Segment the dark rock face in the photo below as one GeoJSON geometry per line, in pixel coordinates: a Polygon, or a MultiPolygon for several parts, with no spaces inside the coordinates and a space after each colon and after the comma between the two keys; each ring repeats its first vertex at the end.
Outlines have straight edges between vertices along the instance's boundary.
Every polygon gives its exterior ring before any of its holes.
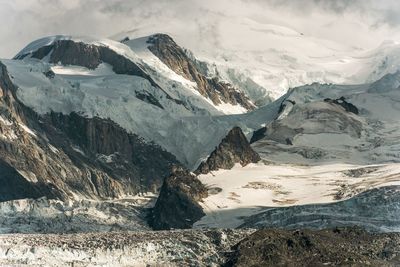
{"type": "MultiPolygon", "coordinates": [[[[70,152],[77,165],[82,161],[92,165],[96,168],[102,170],[119,181],[125,184],[126,189],[130,188],[130,193],[134,193],[150,191],[156,192],[162,185],[163,179],[169,172],[172,166],[179,164],[175,157],[154,143],[148,143],[143,140],[137,135],[128,133],[122,128],[112,121],[99,118],[85,118],[75,113],[65,115],[58,113],[51,113],[46,118],[49,125],[56,128],[55,131],[48,126],[47,131],[53,133],[49,136],[57,136],[56,131],[62,131],[72,143],[79,146],[82,150],[87,158],[96,160],[88,160],[71,150],[71,144],[63,144],[63,150],[70,152]],[[98,159],[98,155],[112,155],[112,162],[105,162],[104,160],[98,159]]],[[[59,136],[53,139],[59,143],[65,136],[59,136]]]]}
{"type": "Polygon", "coordinates": [[[284,110],[287,105],[287,103],[289,103],[293,105],[297,104],[296,103],[295,101],[287,99],[283,100],[279,108],[278,113],[280,113],[284,110]]]}
{"type": "Polygon", "coordinates": [[[240,163],[243,167],[250,163],[255,163],[259,161],[260,157],[251,147],[249,143],[244,135],[242,131],[239,127],[234,127],[228,134],[221,142],[217,148],[212,152],[206,161],[201,163],[195,173],[200,174],[205,174],[211,171],[221,169],[231,169],[235,163],[240,163]]]}
{"type": "Polygon", "coordinates": [[[17,89],[12,83],[5,66],[0,63],[0,156],[3,172],[0,172],[0,181],[7,185],[8,191],[7,199],[37,197],[45,196],[51,198],[67,199],[73,197],[73,193],[82,195],[88,198],[111,198],[126,194],[134,194],[145,191],[157,191],[162,183],[162,177],[168,174],[171,164],[179,164],[174,156],[152,143],[147,143],[137,136],[129,133],[111,121],[97,118],[86,118],[74,113],[67,115],[52,113],[45,116],[40,116],[30,109],[19,102],[15,95],[17,89]],[[19,190],[22,186],[27,190],[19,190]]]}
{"type": "Polygon", "coordinates": [[[7,163],[0,159],[0,181],[1,185],[0,190],[0,201],[6,201],[14,199],[29,198],[38,198],[44,196],[46,192],[41,192],[39,187],[28,181],[20,174],[13,168],[7,163]]]}
{"type": "MultiPolygon", "coordinates": [[[[53,45],[48,45],[40,48],[36,51],[33,52],[32,55],[33,58],[41,59],[43,58],[51,52],[53,48],[53,45]]],[[[13,58],[16,59],[23,59],[29,55],[30,54],[22,54],[24,55],[19,55],[13,58]]]]}
{"type": "Polygon", "coordinates": [[[135,91],[135,94],[137,98],[145,102],[156,106],[162,109],[164,109],[164,108],[158,100],[151,94],[147,92],[141,92],[135,91]]]}
{"type": "Polygon", "coordinates": [[[250,145],[251,144],[259,140],[263,139],[266,135],[267,129],[266,127],[263,127],[259,129],[255,131],[254,131],[250,141],[250,145]]]}
{"type": "Polygon", "coordinates": [[[197,65],[190,59],[182,48],[178,46],[170,36],[163,34],[156,34],[149,38],[148,42],[150,45],[148,49],[173,71],[191,81],[196,82],[198,91],[204,96],[212,100],[214,104],[220,104],[221,102],[233,104],[234,105],[238,104],[251,111],[255,107],[245,94],[237,90],[229,84],[220,81],[216,78],[207,78],[202,74],[202,70],[198,69],[197,65]]]}
{"type": "Polygon", "coordinates": [[[329,103],[339,105],[344,108],[347,112],[349,112],[353,113],[357,115],[359,114],[358,108],[354,105],[346,101],[344,97],[340,97],[339,99],[333,99],[335,100],[328,98],[324,99],[324,101],[329,103]]]}
{"type": "Polygon", "coordinates": [[[225,266],[399,266],[400,262],[400,253],[398,249],[400,246],[400,233],[373,234],[357,228],[337,228],[330,230],[321,230],[317,231],[307,230],[296,230],[294,231],[271,229],[260,230],[251,235],[240,242],[234,247],[234,252],[225,266]]]}
{"type": "MultiPolygon", "coordinates": [[[[50,57],[50,62],[55,63],[60,62],[65,65],[75,65],[82,66],[86,67],[90,69],[94,69],[98,67],[102,62],[101,57],[101,48],[97,46],[92,45],[88,45],[80,42],[79,43],[69,40],[62,40],[54,42],[52,49],[50,57]]],[[[33,53],[33,58],[35,55],[33,53]]]]}
{"type": "Polygon", "coordinates": [[[153,209],[149,218],[149,222],[150,226],[157,230],[182,229],[191,228],[195,222],[205,215],[201,206],[197,203],[208,195],[206,187],[195,176],[185,169],[178,167],[174,167],[171,175],[165,179],[155,206],[153,209]]]}

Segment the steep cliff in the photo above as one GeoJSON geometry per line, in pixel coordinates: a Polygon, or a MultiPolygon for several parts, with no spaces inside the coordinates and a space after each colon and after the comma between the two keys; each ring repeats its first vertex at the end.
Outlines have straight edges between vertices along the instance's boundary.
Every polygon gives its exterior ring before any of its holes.
{"type": "Polygon", "coordinates": [[[149,224],[156,230],[182,229],[191,228],[195,222],[205,215],[201,207],[198,202],[200,201],[208,195],[206,187],[192,174],[188,171],[179,167],[174,167],[171,175],[165,179],[155,206],[152,210],[149,219],[149,224]]]}

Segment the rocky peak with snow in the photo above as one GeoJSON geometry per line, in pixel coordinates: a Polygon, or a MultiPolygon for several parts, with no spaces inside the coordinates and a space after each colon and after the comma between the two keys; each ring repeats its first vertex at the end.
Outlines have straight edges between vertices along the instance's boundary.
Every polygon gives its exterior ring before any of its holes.
{"type": "Polygon", "coordinates": [[[140,66],[128,58],[118,53],[103,43],[95,44],[73,39],[62,39],[60,38],[47,45],[35,48],[38,50],[24,52],[22,50],[14,59],[23,59],[29,56],[35,58],[42,60],[46,58],[49,63],[57,64],[81,66],[94,70],[102,63],[106,63],[110,65],[115,73],[131,75],[142,77],[150,81],[154,85],[155,85],[154,81],[144,72],[140,66]]]}
{"type": "Polygon", "coordinates": [[[240,128],[241,127],[235,127],[229,131],[227,135],[223,138],[221,142],[209,156],[206,161],[202,162],[195,172],[198,174],[205,174],[211,171],[215,171],[219,169],[230,169],[234,167],[235,163],[239,163],[241,166],[245,166],[250,163],[257,163],[260,159],[259,155],[252,149],[248,141],[240,128]]]}
{"type": "Polygon", "coordinates": [[[147,48],[171,69],[178,74],[191,81],[195,82],[197,85],[197,89],[200,93],[202,95],[210,99],[215,104],[228,103],[234,105],[239,105],[243,107],[247,110],[251,110],[255,108],[255,106],[245,94],[232,86],[231,84],[221,81],[216,77],[213,78],[207,77],[201,72],[203,72],[198,66],[187,54],[184,49],[177,45],[171,37],[165,34],[156,34],[149,37],[150,38],[146,41],[151,45],[147,48]]]}

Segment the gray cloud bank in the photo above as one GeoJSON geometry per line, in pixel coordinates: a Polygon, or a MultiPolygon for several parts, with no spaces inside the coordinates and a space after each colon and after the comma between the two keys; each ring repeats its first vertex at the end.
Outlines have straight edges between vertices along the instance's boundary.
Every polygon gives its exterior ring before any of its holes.
{"type": "Polygon", "coordinates": [[[220,42],[219,32],[229,30],[229,25],[223,22],[233,19],[241,19],[250,18],[261,23],[274,23],[290,27],[314,36],[360,46],[373,46],[386,39],[394,39],[399,36],[400,20],[400,1],[394,0],[245,0],[0,0],[0,16],[2,23],[0,30],[0,57],[9,58],[13,56],[28,43],[43,36],[59,34],[85,35],[107,37],[123,31],[135,30],[150,31],[168,31],[172,34],[179,35],[182,41],[189,47],[202,38],[210,38],[209,42],[219,46],[220,42]]]}

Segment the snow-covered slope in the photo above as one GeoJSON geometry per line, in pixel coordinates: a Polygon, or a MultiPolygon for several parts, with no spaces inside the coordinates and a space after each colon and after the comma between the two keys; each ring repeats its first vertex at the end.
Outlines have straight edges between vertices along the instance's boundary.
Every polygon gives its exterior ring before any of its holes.
{"type": "MultiPolygon", "coordinates": [[[[400,186],[400,179],[399,164],[375,165],[355,165],[335,164],[315,166],[281,165],[267,165],[260,163],[242,167],[238,165],[231,170],[220,170],[206,175],[202,175],[198,178],[210,188],[211,195],[204,199],[202,205],[207,215],[195,224],[195,227],[237,227],[244,223],[247,218],[261,212],[267,208],[275,208],[337,202],[353,197],[362,192],[375,188],[393,185],[400,186]]],[[[389,211],[393,207],[388,206],[389,211]]]]}
{"type": "MultiPolygon", "coordinates": [[[[385,75],[382,79],[370,84],[347,86],[314,84],[293,89],[281,98],[281,106],[274,119],[265,121],[265,132],[263,137],[252,144],[253,149],[260,154],[262,161],[245,167],[237,166],[230,170],[221,170],[205,175],[200,175],[199,179],[209,187],[211,194],[201,203],[207,215],[197,222],[196,227],[222,226],[236,227],[243,223],[245,218],[260,212],[262,207],[266,208],[292,206],[334,202],[352,197],[364,191],[383,186],[400,185],[399,163],[400,159],[400,129],[399,106],[400,100],[399,73],[385,75]]],[[[388,206],[387,209],[392,210],[396,207],[388,206]]]]}
{"type": "MultiPolygon", "coordinates": [[[[201,95],[196,89],[196,84],[176,73],[167,66],[148,49],[150,36],[128,41],[123,43],[107,39],[97,39],[90,37],[78,37],[60,35],[42,38],[31,43],[19,52],[14,59],[34,58],[38,58],[45,62],[51,62],[57,64],[63,63],[56,60],[53,54],[57,52],[59,57],[68,56],[73,57],[83,52],[80,56],[84,56],[85,53],[94,53],[97,60],[101,62],[107,62],[102,55],[101,48],[106,48],[111,50],[137,65],[143,71],[157,83],[169,96],[184,102],[192,111],[201,110],[203,113],[208,112],[216,114],[242,113],[248,111],[240,105],[234,105],[227,103],[215,104],[209,99],[201,95]],[[76,50],[74,55],[70,52],[74,50],[74,44],[81,45],[76,50]],[[62,47],[63,42],[68,44],[62,47]],[[65,55],[59,55],[60,53],[65,55]]],[[[66,59],[68,65],[75,65],[81,60],[70,60],[66,59]]],[[[117,66],[112,66],[115,71],[117,66]]],[[[130,73],[121,73],[125,75],[130,73]]]]}

